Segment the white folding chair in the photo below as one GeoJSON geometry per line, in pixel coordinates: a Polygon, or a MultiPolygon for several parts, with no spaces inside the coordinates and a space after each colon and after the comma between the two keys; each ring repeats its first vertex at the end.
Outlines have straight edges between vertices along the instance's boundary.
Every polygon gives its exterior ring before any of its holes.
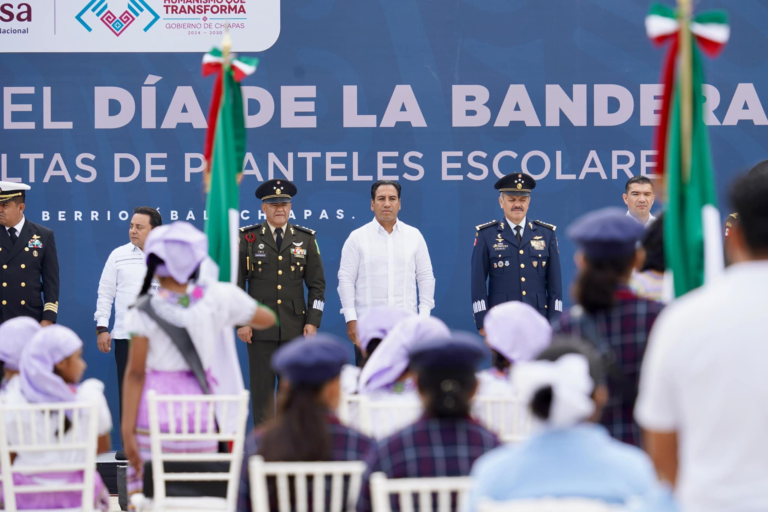
{"type": "Polygon", "coordinates": [[[366,468],[365,463],[361,461],[317,462],[265,462],[262,456],[254,456],[249,459],[249,474],[253,510],[261,512],[270,512],[268,477],[274,477],[277,502],[277,512],[308,512],[309,505],[308,486],[308,478],[312,476],[312,512],[325,512],[326,504],[330,502],[330,512],[354,511],[361,490],[362,475],[366,468]],[[326,484],[330,480],[330,496],[326,497],[326,484]],[[347,483],[346,500],[344,496],[345,479],[347,483]],[[295,497],[295,507],[291,503],[291,494],[295,497]],[[293,479],[292,493],[290,483],[293,479]]]}
{"type": "Polygon", "coordinates": [[[372,473],[370,480],[372,505],[372,512],[391,512],[391,496],[397,496],[399,500],[399,507],[402,512],[414,512],[414,496],[417,500],[419,512],[425,512],[432,511],[435,496],[437,505],[436,512],[443,512],[462,511],[472,483],[471,477],[443,477],[421,478],[388,479],[383,472],[372,473]]]}
{"type": "Polygon", "coordinates": [[[477,512],[620,512],[628,510],[625,506],[608,504],[604,502],[596,500],[581,498],[541,498],[543,499],[496,501],[488,500],[484,499],[479,502],[477,512]]]}
{"type": "Polygon", "coordinates": [[[531,427],[531,416],[526,404],[516,396],[507,397],[501,396],[481,396],[473,399],[473,416],[490,430],[498,435],[502,442],[511,443],[522,441],[530,435],[531,427]]]}
{"type": "Polygon", "coordinates": [[[154,496],[151,500],[140,494],[134,495],[130,501],[141,510],[185,510],[230,511],[235,510],[244,449],[244,441],[248,414],[249,392],[244,390],[238,395],[157,395],[153,390],[147,393],[148,404],[154,496]],[[207,497],[166,497],[166,481],[198,482],[227,481],[227,498],[207,497]],[[165,453],[162,446],[166,442],[198,442],[203,441],[232,442],[232,453],[165,453]],[[165,472],[164,462],[229,462],[228,472],[165,472]],[[217,432],[214,416],[216,406],[221,406],[220,410],[226,418],[231,407],[236,407],[237,428],[233,433],[217,432]],[[177,431],[175,421],[169,421],[169,432],[161,432],[159,410],[161,406],[165,407],[169,418],[174,418],[174,412],[178,406],[181,411],[181,431],[177,431]],[[194,424],[191,432],[187,420],[189,412],[193,414],[194,424]]]}
{"type": "Polygon", "coordinates": [[[404,400],[372,400],[364,395],[358,395],[356,399],[349,398],[347,406],[351,408],[351,419],[349,426],[357,428],[363,433],[375,439],[382,439],[387,437],[417,420],[423,411],[422,404],[416,400],[412,402],[404,400]],[[356,412],[354,407],[356,404],[356,412]]]}
{"type": "Polygon", "coordinates": [[[22,494],[60,492],[80,492],[82,496],[81,507],[63,510],[91,512],[94,508],[96,457],[98,438],[98,402],[66,403],[30,404],[11,405],[0,402],[0,464],[6,511],[17,511],[17,495],[22,494]],[[41,454],[59,453],[74,461],[57,464],[42,463],[38,464],[18,464],[26,454],[41,454]],[[56,476],[49,473],[80,472],[84,473],[82,483],[56,483],[56,476]],[[47,478],[41,478],[35,485],[15,485],[13,476],[17,474],[35,475],[45,473],[47,478]],[[71,426],[65,435],[65,420],[68,416],[71,426]],[[15,465],[10,464],[12,452],[18,457],[15,465]]]}

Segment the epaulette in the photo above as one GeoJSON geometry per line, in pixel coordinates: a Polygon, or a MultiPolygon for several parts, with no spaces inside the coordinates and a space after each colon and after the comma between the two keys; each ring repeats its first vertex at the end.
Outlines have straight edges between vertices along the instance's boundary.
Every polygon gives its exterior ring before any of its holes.
{"type": "Polygon", "coordinates": [[[486,224],[477,225],[476,227],[476,231],[480,231],[481,230],[497,224],[498,224],[499,220],[498,219],[485,223],[486,224]]]}
{"type": "Polygon", "coordinates": [[[738,213],[732,213],[728,216],[727,220],[738,220],[738,213]]]}
{"type": "Polygon", "coordinates": [[[293,227],[299,230],[310,234],[313,235],[317,232],[316,231],[302,226],[296,225],[294,223],[293,227]]]}
{"type": "Polygon", "coordinates": [[[556,226],[542,221],[536,220],[533,221],[533,222],[538,225],[542,226],[551,230],[554,231],[556,230],[556,226]]]}
{"type": "Polygon", "coordinates": [[[261,224],[253,224],[255,225],[245,226],[240,228],[240,231],[243,232],[250,231],[258,228],[261,227],[261,224]]]}

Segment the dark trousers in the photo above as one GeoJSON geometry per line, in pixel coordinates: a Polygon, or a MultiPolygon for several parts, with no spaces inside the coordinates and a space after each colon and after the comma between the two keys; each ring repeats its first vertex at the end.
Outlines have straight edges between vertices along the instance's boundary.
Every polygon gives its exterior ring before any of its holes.
{"type": "Polygon", "coordinates": [[[277,375],[273,371],[271,365],[272,356],[282,343],[278,341],[268,341],[254,340],[247,345],[249,360],[249,367],[250,387],[254,426],[274,417],[275,392],[277,375]]]}
{"type": "MultiPolygon", "coordinates": [[[[129,348],[130,347],[129,340],[125,339],[113,339],[112,343],[114,350],[117,372],[117,378],[119,398],[119,415],[122,416],[123,393],[123,380],[128,360],[129,348]]],[[[120,419],[117,420],[118,429],[120,424],[120,419]]]]}

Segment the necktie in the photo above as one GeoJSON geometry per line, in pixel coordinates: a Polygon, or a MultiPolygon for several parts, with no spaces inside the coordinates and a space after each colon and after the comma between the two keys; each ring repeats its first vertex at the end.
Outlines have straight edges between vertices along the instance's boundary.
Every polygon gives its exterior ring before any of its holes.
{"type": "Polygon", "coordinates": [[[518,226],[515,226],[514,230],[515,230],[517,242],[520,243],[522,238],[521,233],[521,228],[518,224],[518,226]]]}
{"type": "Polygon", "coordinates": [[[283,229],[281,228],[276,228],[275,230],[276,240],[276,244],[279,252],[283,239],[283,229]]]}
{"type": "Polygon", "coordinates": [[[11,227],[8,231],[9,236],[13,244],[15,244],[18,238],[15,227],[11,227]]]}

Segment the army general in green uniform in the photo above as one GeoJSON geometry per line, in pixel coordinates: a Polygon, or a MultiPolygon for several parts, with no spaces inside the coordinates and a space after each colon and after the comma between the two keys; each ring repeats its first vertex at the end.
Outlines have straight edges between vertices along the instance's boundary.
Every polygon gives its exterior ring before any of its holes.
{"type": "Polygon", "coordinates": [[[241,228],[239,239],[239,286],[261,303],[274,309],[280,324],[268,330],[254,331],[249,327],[238,328],[238,337],[248,345],[251,396],[255,423],[272,416],[271,409],[276,376],[271,367],[271,356],[281,345],[298,337],[314,335],[320,325],[324,306],[325,279],[319,248],[313,230],[288,223],[292,198],[297,192],[296,186],[288,180],[274,179],[263,183],[256,191],[256,197],[262,200],[262,210],[267,218],[267,222],[241,228]],[[304,287],[305,283],[308,291],[306,301],[304,287]]]}

